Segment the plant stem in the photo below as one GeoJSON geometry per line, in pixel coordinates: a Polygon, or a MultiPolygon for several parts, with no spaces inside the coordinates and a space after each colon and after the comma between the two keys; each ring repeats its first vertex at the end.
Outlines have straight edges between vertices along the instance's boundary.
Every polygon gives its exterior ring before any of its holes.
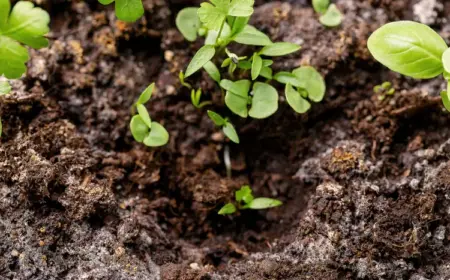
{"type": "Polygon", "coordinates": [[[215,45],[217,44],[218,39],[219,39],[224,27],[225,23],[226,20],[223,21],[218,34],[216,38],[215,45]]]}

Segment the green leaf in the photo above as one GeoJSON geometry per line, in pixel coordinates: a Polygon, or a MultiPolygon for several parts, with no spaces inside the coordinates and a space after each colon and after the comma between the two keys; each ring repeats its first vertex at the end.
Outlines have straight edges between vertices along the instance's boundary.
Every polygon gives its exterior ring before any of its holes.
{"type": "Polygon", "coordinates": [[[290,84],[296,87],[300,87],[304,85],[303,84],[299,79],[299,78],[292,73],[283,71],[282,72],[278,72],[273,78],[280,83],[285,84],[290,84]]]}
{"type": "Polygon", "coordinates": [[[10,11],[10,5],[11,5],[9,0],[0,0],[0,30],[4,29],[6,25],[8,20],[8,16],[10,11]]]}
{"type": "Polygon", "coordinates": [[[213,62],[209,61],[203,67],[205,70],[209,75],[212,79],[218,83],[220,83],[221,76],[219,70],[213,62]]]}
{"type": "Polygon", "coordinates": [[[326,89],[326,85],[324,80],[320,73],[314,68],[310,66],[304,66],[293,70],[293,73],[298,79],[301,83],[300,87],[305,89],[308,93],[308,98],[315,102],[319,102],[323,100],[325,93],[326,89]]]}
{"type": "Polygon", "coordinates": [[[368,47],[372,55],[381,63],[392,70],[401,74],[415,78],[422,79],[427,79],[435,77],[439,75],[443,72],[443,67],[441,59],[443,54],[448,48],[444,40],[432,29],[426,25],[410,21],[399,21],[384,25],[373,33],[369,38],[368,43],[368,47]]]}
{"type": "Polygon", "coordinates": [[[320,17],[319,20],[322,25],[329,27],[335,27],[341,24],[343,19],[343,16],[341,12],[340,12],[335,4],[331,4],[328,8],[325,14],[320,17]]]}
{"type": "Polygon", "coordinates": [[[5,36],[0,36],[0,75],[4,75],[7,79],[18,79],[26,72],[26,68],[25,63],[28,61],[29,57],[27,49],[12,39],[5,36]]]}
{"type": "Polygon", "coordinates": [[[9,93],[10,93],[11,89],[11,87],[9,83],[7,82],[9,81],[0,81],[0,96],[5,95],[9,93]]]}
{"type": "Polygon", "coordinates": [[[301,94],[297,91],[288,83],[286,86],[285,90],[285,94],[287,102],[293,109],[296,112],[301,114],[307,112],[310,108],[311,106],[309,102],[301,96],[301,94]]]}
{"type": "Polygon", "coordinates": [[[235,82],[225,79],[224,79],[220,81],[220,86],[224,89],[233,93],[239,95],[243,97],[247,97],[250,89],[251,83],[249,80],[239,80],[235,82]]]}
{"type": "Polygon", "coordinates": [[[248,17],[252,15],[253,14],[253,10],[254,0],[232,0],[231,3],[230,8],[227,15],[231,16],[240,17],[248,17]]]}
{"type": "Polygon", "coordinates": [[[231,32],[231,36],[234,36],[242,32],[247,25],[248,21],[249,21],[250,17],[236,17],[233,23],[231,32]]]}
{"type": "Polygon", "coordinates": [[[314,10],[318,13],[323,14],[325,14],[326,13],[328,8],[330,4],[330,0],[313,0],[312,2],[314,10]]]}
{"type": "Polygon", "coordinates": [[[261,198],[256,198],[252,200],[249,204],[246,205],[246,208],[255,209],[255,210],[271,208],[276,207],[282,205],[282,202],[278,200],[269,198],[259,197],[261,198]]]}
{"type": "Polygon", "coordinates": [[[151,128],[151,119],[149,115],[148,111],[144,105],[140,104],[137,105],[137,110],[139,115],[144,123],[150,128],[151,128]]]}
{"type": "Polygon", "coordinates": [[[180,71],[179,76],[179,80],[181,84],[189,89],[193,88],[192,87],[189,83],[185,82],[185,76],[183,72],[184,71],[180,71]]]}
{"type": "Polygon", "coordinates": [[[230,122],[226,122],[222,129],[225,135],[232,141],[237,144],[241,143],[240,142],[238,135],[234,127],[230,122]]]}
{"type": "MultiPolygon", "coordinates": [[[[213,30],[209,30],[207,34],[207,36],[205,40],[205,45],[215,45],[217,41],[217,38],[219,31],[213,30]]],[[[225,40],[230,37],[231,31],[231,30],[228,24],[226,23],[225,23],[222,30],[220,37],[220,39],[225,40]]]]}
{"type": "Polygon", "coordinates": [[[221,67],[222,68],[228,67],[231,63],[231,61],[232,63],[231,58],[227,58],[222,62],[221,67]]]}
{"type": "Polygon", "coordinates": [[[230,110],[234,113],[238,115],[243,118],[247,118],[248,114],[248,92],[246,96],[236,94],[230,91],[227,91],[225,97],[225,103],[230,110]]]}
{"type": "Polygon", "coordinates": [[[176,18],[176,25],[178,29],[182,34],[186,40],[193,42],[197,39],[197,33],[201,25],[201,23],[199,19],[197,14],[198,10],[198,8],[189,7],[181,10],[178,14],[176,18]]]}
{"type": "Polygon", "coordinates": [[[225,205],[219,210],[218,214],[222,215],[226,215],[235,213],[236,212],[236,208],[233,203],[228,203],[225,205]]]}
{"type": "Polygon", "coordinates": [[[252,67],[252,63],[250,61],[246,60],[242,61],[239,61],[238,66],[238,68],[245,70],[250,70],[252,67]]]}
{"type": "Polygon", "coordinates": [[[253,87],[253,94],[252,103],[251,107],[249,111],[249,115],[254,118],[259,119],[267,118],[268,117],[276,112],[278,108],[278,94],[275,88],[268,84],[263,83],[259,82],[256,82],[253,87]]]}
{"type": "Polygon", "coordinates": [[[156,83],[152,83],[142,92],[137,102],[137,104],[143,104],[147,103],[150,99],[154,90],[155,84],[156,83]]]}
{"type": "Polygon", "coordinates": [[[143,141],[146,146],[153,147],[157,147],[165,145],[169,140],[169,135],[166,129],[160,124],[156,122],[152,122],[151,125],[151,129],[149,134],[145,137],[144,141],[143,141]]]}
{"type": "Polygon", "coordinates": [[[148,126],[142,119],[139,115],[135,115],[131,120],[130,125],[130,129],[132,134],[134,138],[137,142],[143,142],[143,141],[148,134],[149,130],[148,126]]]}
{"type": "Polygon", "coordinates": [[[257,46],[265,46],[270,45],[273,43],[272,42],[268,36],[254,27],[250,25],[247,25],[234,39],[234,41],[241,44],[257,46]]]}
{"type": "Polygon", "coordinates": [[[271,80],[273,78],[272,76],[273,70],[269,67],[262,67],[260,74],[260,76],[261,76],[267,79],[271,80]]]}
{"type": "Polygon", "coordinates": [[[226,120],[223,118],[218,114],[210,110],[208,110],[207,113],[209,117],[214,123],[217,126],[224,126],[226,124],[226,120]]]}
{"type": "Polygon", "coordinates": [[[448,49],[443,53],[442,58],[442,62],[444,69],[447,73],[450,73],[450,48],[448,49]]]}
{"type": "Polygon", "coordinates": [[[243,201],[247,204],[251,202],[254,198],[252,194],[252,192],[251,188],[247,185],[243,186],[239,189],[239,190],[235,192],[235,198],[237,202],[239,202],[243,201]]]}
{"type": "MultiPolygon", "coordinates": [[[[140,18],[144,13],[144,8],[141,0],[116,0],[115,3],[115,11],[117,18],[123,21],[128,22],[133,22],[140,18]]],[[[99,0],[100,4],[107,5],[115,1],[112,0],[99,0]]]]}
{"type": "Polygon", "coordinates": [[[446,110],[450,112],[450,95],[449,97],[450,84],[448,84],[447,89],[446,91],[441,91],[441,93],[440,93],[443,104],[446,109],[446,110]]]}
{"type": "Polygon", "coordinates": [[[252,80],[256,80],[259,75],[261,71],[262,65],[262,58],[256,53],[254,53],[253,58],[252,67],[251,72],[252,80]]]}
{"type": "Polygon", "coordinates": [[[215,47],[210,45],[206,45],[201,48],[198,51],[194,56],[188,67],[186,71],[185,77],[188,77],[195,73],[213,58],[215,53],[215,47]]]}
{"type": "Polygon", "coordinates": [[[260,53],[261,55],[270,56],[283,56],[297,51],[301,49],[299,45],[287,42],[280,42],[278,43],[274,43],[263,48],[260,53]]]}
{"type": "Polygon", "coordinates": [[[272,65],[273,64],[273,60],[267,59],[263,59],[263,67],[268,67],[272,65]]]}
{"type": "Polygon", "coordinates": [[[210,30],[214,30],[218,31],[221,27],[225,20],[227,15],[230,8],[230,4],[229,0],[210,0],[215,5],[205,2],[201,4],[198,10],[198,16],[200,20],[204,25],[204,26],[210,30]]]}

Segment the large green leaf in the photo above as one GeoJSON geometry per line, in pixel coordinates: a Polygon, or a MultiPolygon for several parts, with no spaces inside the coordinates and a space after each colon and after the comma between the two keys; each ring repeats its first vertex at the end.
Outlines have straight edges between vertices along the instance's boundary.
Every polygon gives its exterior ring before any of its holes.
{"type": "Polygon", "coordinates": [[[251,107],[249,111],[249,116],[257,119],[261,119],[266,118],[270,116],[276,112],[278,108],[278,94],[275,88],[268,84],[263,83],[259,82],[255,82],[253,89],[253,94],[252,103],[251,107]]]}
{"type": "Polygon", "coordinates": [[[15,79],[19,78],[26,72],[26,68],[25,63],[28,61],[29,57],[27,49],[12,39],[5,36],[0,36],[0,75],[5,75],[6,78],[11,79],[15,79]]]}
{"type": "Polygon", "coordinates": [[[201,4],[198,10],[198,16],[201,22],[210,30],[214,30],[218,31],[221,27],[225,20],[229,10],[230,4],[229,0],[211,0],[212,4],[205,2],[201,4]]]}
{"type": "MultiPolygon", "coordinates": [[[[323,100],[325,93],[326,89],[326,85],[324,80],[320,73],[314,68],[310,66],[304,66],[294,70],[292,73],[296,76],[301,83],[299,87],[304,88],[308,93],[308,98],[315,102],[319,102],[323,100]]],[[[293,84],[294,86],[298,85],[293,84]]]]}
{"type": "Polygon", "coordinates": [[[247,25],[234,39],[234,41],[241,44],[259,46],[265,46],[270,45],[273,43],[272,42],[268,36],[254,27],[250,25],[247,25]]]}
{"type": "MultiPolygon", "coordinates": [[[[144,13],[144,8],[142,2],[142,0],[115,0],[115,7],[115,11],[117,18],[123,21],[128,22],[133,22],[140,18],[144,13]]],[[[111,4],[114,0],[99,0],[100,4],[106,5],[111,4]]]]}
{"type": "Polygon", "coordinates": [[[444,69],[447,73],[450,73],[450,48],[448,49],[443,53],[442,57],[442,61],[444,69]]]}
{"type": "Polygon", "coordinates": [[[178,14],[176,18],[176,25],[178,29],[182,34],[186,40],[191,41],[191,42],[196,40],[197,36],[198,29],[200,28],[201,24],[197,14],[198,10],[198,8],[189,7],[181,10],[178,14]]]}
{"type": "Polygon", "coordinates": [[[434,78],[443,72],[443,65],[441,61],[442,56],[448,47],[443,39],[432,29],[426,25],[410,21],[399,21],[384,25],[373,33],[368,40],[368,47],[373,56],[381,63],[392,70],[401,74],[415,78],[422,79],[434,78]]]}
{"type": "Polygon", "coordinates": [[[210,45],[206,45],[201,48],[198,51],[194,56],[187,68],[186,72],[185,77],[189,77],[200,69],[206,64],[213,58],[215,53],[215,49],[214,46],[210,45]]]}
{"type": "Polygon", "coordinates": [[[146,146],[153,147],[157,147],[165,145],[169,140],[169,135],[167,131],[163,126],[156,122],[152,122],[151,124],[151,128],[150,132],[145,138],[143,141],[146,146]]]}

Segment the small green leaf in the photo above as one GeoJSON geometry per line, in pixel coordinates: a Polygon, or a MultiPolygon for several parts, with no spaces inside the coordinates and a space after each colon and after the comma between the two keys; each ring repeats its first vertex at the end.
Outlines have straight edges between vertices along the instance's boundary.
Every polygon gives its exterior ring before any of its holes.
{"type": "Polygon", "coordinates": [[[149,134],[148,134],[143,141],[146,146],[153,147],[157,147],[165,145],[169,140],[169,135],[166,129],[160,124],[156,122],[152,122],[151,125],[151,129],[149,134]]]}
{"type": "Polygon", "coordinates": [[[234,36],[242,32],[247,25],[248,21],[249,21],[250,17],[235,17],[235,19],[233,23],[231,32],[231,36],[234,36]]]}
{"type": "Polygon", "coordinates": [[[254,0],[231,0],[231,4],[228,13],[229,16],[242,17],[248,17],[252,15],[253,14],[253,10],[254,0]]]}
{"type": "Polygon", "coordinates": [[[251,107],[249,111],[249,116],[257,119],[261,119],[266,118],[270,116],[276,112],[278,108],[278,94],[275,88],[268,84],[263,83],[259,82],[256,82],[253,87],[253,94],[252,103],[251,107]]]}
{"type": "Polygon", "coordinates": [[[233,203],[228,203],[222,207],[219,211],[218,214],[221,215],[225,215],[232,214],[236,212],[236,208],[233,203]]]}
{"type": "Polygon", "coordinates": [[[252,68],[251,72],[252,80],[256,80],[259,75],[261,71],[262,65],[262,60],[260,56],[256,53],[254,53],[253,57],[252,68]]]}
{"type": "Polygon", "coordinates": [[[237,144],[241,143],[240,142],[238,135],[234,127],[230,122],[226,122],[222,129],[225,135],[232,141],[237,144]]]}
{"type": "Polygon", "coordinates": [[[282,205],[282,202],[278,200],[269,198],[259,197],[261,198],[256,198],[252,200],[249,204],[246,205],[246,208],[255,209],[255,210],[271,208],[276,207],[282,205]]]}
{"type": "Polygon", "coordinates": [[[203,67],[205,70],[209,75],[212,79],[218,83],[220,83],[221,76],[219,70],[213,62],[209,61],[203,67]]]}
{"type": "Polygon", "coordinates": [[[147,103],[150,99],[154,90],[155,83],[152,83],[142,92],[137,102],[137,104],[143,104],[147,103]]]}
{"type": "MultiPolygon", "coordinates": [[[[205,45],[216,45],[217,39],[217,38],[219,31],[213,30],[209,30],[207,34],[207,36],[205,40],[205,45]]],[[[228,24],[226,23],[225,23],[222,30],[220,37],[220,39],[224,40],[228,39],[231,33],[231,30],[228,24]]]]}
{"type": "Polygon", "coordinates": [[[335,27],[341,24],[343,19],[343,16],[341,12],[340,12],[335,4],[331,4],[328,8],[325,14],[320,17],[319,20],[324,26],[331,27],[335,27]]]}
{"type": "Polygon", "coordinates": [[[381,63],[390,69],[404,75],[419,79],[426,79],[433,78],[439,75],[443,72],[443,65],[441,60],[444,53],[448,48],[444,40],[432,29],[426,25],[410,21],[399,21],[384,25],[373,33],[369,38],[368,43],[368,47],[372,55],[381,63]]]}
{"type": "Polygon", "coordinates": [[[209,4],[211,3],[204,2],[200,4],[200,8],[198,10],[198,16],[200,20],[204,25],[204,26],[210,30],[214,30],[218,31],[221,27],[227,16],[230,6],[229,0],[214,0],[210,1],[215,5],[209,4]]]}
{"type": "Polygon", "coordinates": [[[228,67],[231,63],[231,61],[232,63],[231,58],[227,58],[222,62],[221,67],[222,68],[228,67]]]}
{"type": "Polygon", "coordinates": [[[273,78],[280,83],[285,84],[290,84],[296,87],[300,87],[304,85],[303,84],[299,79],[298,77],[293,74],[289,72],[281,71],[283,72],[278,72],[273,78]]]}
{"type": "Polygon", "coordinates": [[[130,129],[132,134],[134,138],[137,142],[143,142],[144,138],[148,135],[149,129],[148,125],[145,123],[139,115],[135,115],[131,120],[130,125],[130,129]]]}
{"type": "Polygon", "coordinates": [[[450,83],[447,88],[447,91],[441,91],[441,93],[440,93],[443,104],[446,110],[450,112],[450,99],[449,95],[450,83]]]}
{"type": "Polygon", "coordinates": [[[144,105],[140,104],[137,105],[137,110],[139,115],[144,123],[150,128],[151,128],[151,119],[149,115],[148,111],[144,105]]]}
{"type": "Polygon", "coordinates": [[[193,42],[197,39],[197,33],[201,25],[201,23],[199,19],[197,14],[198,8],[189,7],[181,10],[178,14],[176,18],[176,25],[178,29],[182,34],[186,40],[193,42]]]}
{"type": "Polygon", "coordinates": [[[306,112],[310,109],[311,105],[310,104],[307,100],[303,98],[299,92],[292,88],[291,84],[287,84],[285,90],[285,94],[287,102],[293,109],[296,112],[301,114],[306,112]]]}
{"type": "Polygon", "coordinates": [[[7,82],[9,81],[0,81],[0,96],[5,95],[9,93],[10,93],[11,89],[11,87],[9,83],[7,82]]]}
{"type": "Polygon", "coordinates": [[[273,64],[273,60],[267,59],[263,59],[263,67],[268,67],[272,65],[273,64]]]}
{"type": "Polygon", "coordinates": [[[323,14],[325,14],[326,13],[328,8],[330,4],[330,0],[313,0],[312,2],[314,10],[318,13],[323,14]]]}
{"type": "Polygon", "coordinates": [[[195,73],[213,58],[215,53],[215,47],[210,45],[206,45],[201,48],[198,51],[194,56],[188,67],[186,71],[185,77],[188,77],[195,73]]]}
{"type": "Polygon", "coordinates": [[[209,117],[214,123],[217,126],[224,126],[226,124],[226,120],[223,118],[218,114],[210,110],[208,110],[207,113],[209,117]]]}
{"type": "Polygon", "coordinates": [[[193,88],[192,87],[189,83],[185,82],[185,76],[183,72],[184,71],[180,71],[179,76],[179,80],[181,84],[182,85],[188,88],[189,89],[193,88]]]}
{"type": "Polygon", "coordinates": [[[251,83],[249,80],[239,80],[235,82],[226,79],[222,79],[220,83],[220,86],[224,89],[233,93],[239,95],[243,97],[247,97],[250,89],[251,83]]]}
{"type": "Polygon", "coordinates": [[[450,73],[450,48],[448,49],[443,53],[442,57],[442,61],[444,69],[447,73],[450,73]]]}
{"type": "Polygon", "coordinates": [[[225,103],[230,110],[234,113],[238,115],[243,118],[247,118],[248,114],[248,95],[244,95],[246,96],[236,94],[230,91],[227,91],[225,97],[225,103]]]}
{"type": "Polygon", "coordinates": [[[242,61],[239,61],[238,66],[237,64],[238,68],[245,70],[250,70],[252,67],[252,63],[250,61],[246,60],[242,61]]]}
{"type": "Polygon", "coordinates": [[[280,42],[278,43],[274,43],[263,48],[260,53],[261,55],[270,56],[283,56],[297,51],[301,49],[299,45],[287,42],[280,42]]]}
{"type": "Polygon", "coordinates": [[[246,45],[261,46],[265,46],[270,45],[273,43],[272,42],[268,36],[254,27],[250,25],[247,25],[242,32],[239,33],[234,39],[235,42],[246,45]]]}
{"type": "Polygon", "coordinates": [[[273,70],[269,67],[262,67],[260,74],[260,76],[261,76],[267,79],[271,80],[274,77],[272,76],[273,70]]]}
{"type": "MultiPolygon", "coordinates": [[[[305,89],[308,93],[308,98],[315,102],[319,102],[323,100],[325,93],[326,89],[326,85],[324,80],[320,73],[314,68],[310,66],[304,66],[293,70],[293,73],[298,79],[301,83],[300,87],[305,89]]],[[[296,87],[297,85],[292,84],[296,87]]]]}
{"type": "Polygon", "coordinates": [[[254,198],[252,194],[252,192],[251,188],[247,185],[243,186],[239,189],[239,190],[235,192],[235,198],[237,202],[241,202],[242,201],[246,203],[247,204],[251,202],[254,198]]]}
{"type": "MultiPolygon", "coordinates": [[[[128,22],[133,22],[140,18],[144,13],[144,8],[141,0],[116,0],[115,3],[115,11],[117,18],[123,21],[128,22]]],[[[99,0],[100,4],[107,5],[115,1],[113,0],[99,0]]]]}

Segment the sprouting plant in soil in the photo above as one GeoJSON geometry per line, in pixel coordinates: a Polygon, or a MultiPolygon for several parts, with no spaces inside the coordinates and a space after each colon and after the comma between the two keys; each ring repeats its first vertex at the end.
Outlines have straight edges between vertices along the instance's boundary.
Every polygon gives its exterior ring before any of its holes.
{"type": "Polygon", "coordinates": [[[282,205],[282,202],[278,200],[264,197],[254,198],[250,186],[245,185],[235,192],[235,203],[230,203],[232,202],[226,204],[219,210],[218,214],[223,215],[227,215],[235,213],[237,210],[248,209],[258,210],[262,209],[266,209],[276,207],[282,205]]]}
{"type": "Polygon", "coordinates": [[[442,37],[430,27],[420,23],[409,21],[399,21],[386,24],[374,32],[370,37],[368,41],[368,47],[372,55],[381,63],[390,69],[403,75],[417,79],[429,79],[434,78],[442,74],[447,83],[447,90],[441,92],[442,101],[446,109],[450,112],[450,50],[442,37]]]}
{"type": "Polygon", "coordinates": [[[384,82],[380,85],[376,85],[373,89],[374,93],[378,95],[378,99],[381,101],[385,99],[387,96],[391,96],[395,94],[395,88],[392,87],[392,84],[393,83],[385,81],[387,82],[384,82]]]}
{"type": "MultiPolygon", "coordinates": [[[[182,85],[192,88],[185,80],[203,68],[222,90],[225,105],[231,112],[243,118],[264,119],[274,114],[278,109],[279,96],[277,90],[271,83],[276,81],[285,85],[286,102],[298,113],[304,113],[310,109],[311,105],[309,101],[319,102],[323,99],[325,92],[325,83],[323,78],[313,67],[307,66],[301,67],[289,72],[281,72],[274,75],[271,67],[273,63],[272,57],[278,57],[288,55],[298,51],[301,47],[296,44],[288,42],[280,42],[274,43],[267,35],[248,23],[253,12],[254,0],[214,0],[200,4],[200,8],[186,8],[180,11],[176,19],[176,24],[179,30],[188,41],[194,41],[200,36],[205,36],[204,46],[199,49],[190,62],[185,72],[181,72],[179,78],[182,85]],[[245,45],[259,49],[248,55],[235,54],[232,50],[236,44],[245,45]]],[[[214,123],[225,129],[233,126],[224,118],[220,117],[219,121],[214,123]]],[[[194,106],[199,105],[197,95],[191,95],[194,106]]],[[[234,127],[229,135],[236,136],[232,141],[238,143],[234,127]]]]}
{"type": "Polygon", "coordinates": [[[169,135],[166,129],[160,124],[151,120],[149,113],[145,105],[150,99],[152,95],[154,88],[154,82],[141,94],[138,100],[135,105],[137,110],[137,114],[132,117],[130,124],[131,133],[136,141],[150,147],[156,147],[166,145],[169,139],[169,135]]]}
{"type": "Polygon", "coordinates": [[[144,8],[142,2],[142,0],[98,0],[101,4],[106,5],[108,5],[114,2],[115,2],[115,11],[117,18],[123,21],[128,22],[133,22],[140,18],[144,13],[144,8]]]}
{"type": "Polygon", "coordinates": [[[330,27],[334,27],[338,26],[342,23],[343,17],[342,13],[339,10],[335,4],[330,4],[330,0],[313,0],[312,2],[314,10],[321,15],[319,18],[320,23],[325,26],[330,27]]]}
{"type": "Polygon", "coordinates": [[[224,133],[229,139],[235,143],[239,144],[240,141],[237,133],[232,123],[230,123],[228,119],[221,116],[217,113],[209,110],[207,112],[209,117],[214,123],[216,126],[221,127],[224,133]]]}
{"type": "Polygon", "coordinates": [[[202,91],[201,89],[196,90],[192,89],[191,92],[191,101],[194,107],[198,109],[200,109],[204,107],[205,106],[210,105],[213,103],[210,101],[202,101],[201,103],[202,91]]]}

